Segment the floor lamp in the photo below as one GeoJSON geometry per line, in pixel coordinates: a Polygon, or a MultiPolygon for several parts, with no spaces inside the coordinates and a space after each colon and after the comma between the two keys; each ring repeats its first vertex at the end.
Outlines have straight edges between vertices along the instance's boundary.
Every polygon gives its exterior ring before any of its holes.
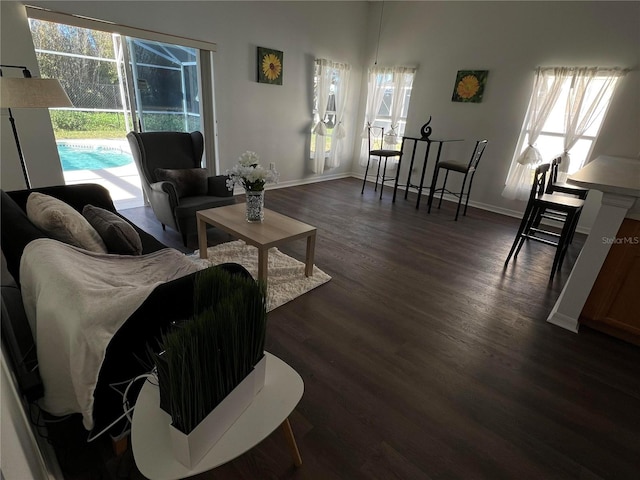
{"type": "Polygon", "coordinates": [[[31,188],[29,177],[11,108],[38,108],[61,107],[73,107],[72,103],[57,79],[32,78],[30,71],[25,66],[5,65],[0,65],[0,108],[7,108],[27,189],[31,188]],[[22,69],[23,78],[11,78],[2,76],[2,68],[9,68],[22,69]]]}

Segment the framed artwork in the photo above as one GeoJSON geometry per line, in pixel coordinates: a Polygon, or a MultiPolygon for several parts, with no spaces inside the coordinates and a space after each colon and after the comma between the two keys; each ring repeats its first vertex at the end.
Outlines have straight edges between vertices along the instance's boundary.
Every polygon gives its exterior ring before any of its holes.
{"type": "Polygon", "coordinates": [[[457,72],[452,98],[452,101],[456,102],[477,103],[481,103],[488,74],[488,71],[472,70],[461,70],[457,72]]]}
{"type": "Polygon", "coordinates": [[[257,60],[258,82],[277,85],[282,85],[283,69],[283,53],[282,51],[270,49],[262,47],[257,47],[257,60]]]}

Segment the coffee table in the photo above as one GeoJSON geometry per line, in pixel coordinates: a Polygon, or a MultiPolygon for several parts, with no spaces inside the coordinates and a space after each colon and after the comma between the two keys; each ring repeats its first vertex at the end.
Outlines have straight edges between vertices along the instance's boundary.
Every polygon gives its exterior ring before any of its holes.
{"type": "Polygon", "coordinates": [[[136,401],[131,430],[131,439],[133,454],[137,467],[144,476],[153,480],[177,480],[207,471],[230,461],[246,452],[259,443],[280,426],[284,432],[295,466],[302,466],[302,461],[288,418],[300,400],[304,390],[303,380],[295,370],[279,358],[265,351],[267,358],[265,384],[249,406],[197,464],[190,469],[179,462],[174,456],[169,432],[170,416],[159,407],[159,393],[158,386],[146,381],[136,401]]]}
{"type": "Polygon", "coordinates": [[[264,209],[264,221],[253,223],[247,222],[245,212],[247,206],[243,203],[203,210],[196,212],[200,258],[207,259],[207,244],[206,225],[212,225],[258,248],[258,279],[267,282],[268,249],[301,238],[307,238],[307,243],[305,265],[305,275],[308,277],[313,275],[316,228],[312,226],[268,209],[264,209]]]}

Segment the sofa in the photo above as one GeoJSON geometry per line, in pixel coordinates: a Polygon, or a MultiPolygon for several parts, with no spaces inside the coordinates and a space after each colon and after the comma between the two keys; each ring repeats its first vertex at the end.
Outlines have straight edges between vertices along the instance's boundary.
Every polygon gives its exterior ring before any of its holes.
{"type": "MultiPolygon", "coordinates": [[[[32,332],[27,322],[21,295],[24,291],[21,285],[20,270],[21,257],[29,244],[40,245],[35,240],[49,238],[48,234],[31,221],[26,212],[28,195],[35,192],[59,199],[80,213],[89,205],[111,212],[131,226],[140,237],[141,255],[153,254],[167,247],[117,213],[108,191],[102,186],[91,184],[56,186],[8,192],[1,191],[1,227],[0,232],[3,264],[2,291],[2,323],[3,345],[15,372],[19,388],[28,401],[36,400],[43,395],[43,386],[38,374],[38,363],[32,332]]],[[[157,285],[137,308],[117,330],[108,343],[93,396],[93,431],[97,432],[107,427],[122,414],[122,395],[109,386],[127,381],[148,371],[151,367],[144,360],[148,358],[149,350],[159,350],[157,341],[163,331],[193,315],[193,293],[195,272],[157,285]]],[[[239,264],[222,264],[212,268],[220,268],[235,274],[249,276],[248,272],[239,264]]],[[[134,397],[139,389],[133,388],[134,397]]]]}

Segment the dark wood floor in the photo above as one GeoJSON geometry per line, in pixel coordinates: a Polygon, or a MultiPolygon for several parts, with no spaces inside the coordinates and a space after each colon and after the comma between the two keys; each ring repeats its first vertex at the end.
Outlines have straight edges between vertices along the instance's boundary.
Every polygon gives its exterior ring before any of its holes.
{"type": "MultiPolygon", "coordinates": [[[[305,465],[295,470],[280,430],[234,462],[196,478],[209,479],[569,479],[640,479],[640,348],[585,328],[577,335],[545,322],[585,238],[577,234],[561,273],[548,284],[553,248],[537,243],[525,246],[516,261],[504,271],[503,264],[518,226],[519,220],[471,208],[467,216],[454,223],[454,206],[449,203],[428,215],[424,204],[416,211],[414,198],[392,202],[389,188],[381,201],[370,186],[361,196],[360,181],[352,178],[268,191],[265,206],[318,227],[315,264],[333,277],[330,282],[269,313],[267,349],[293,366],[305,380],[305,394],[290,419],[305,465]]],[[[180,247],[180,237],[174,232],[164,232],[145,208],[122,212],[167,244],[180,247]]],[[[127,455],[109,462],[124,477],[141,478],[135,470],[123,468],[127,455]]],[[[282,248],[285,253],[304,258],[304,240],[282,248]]],[[[224,233],[210,232],[211,243],[231,240],[224,233]]],[[[189,251],[197,248],[193,237],[189,251]]]]}

